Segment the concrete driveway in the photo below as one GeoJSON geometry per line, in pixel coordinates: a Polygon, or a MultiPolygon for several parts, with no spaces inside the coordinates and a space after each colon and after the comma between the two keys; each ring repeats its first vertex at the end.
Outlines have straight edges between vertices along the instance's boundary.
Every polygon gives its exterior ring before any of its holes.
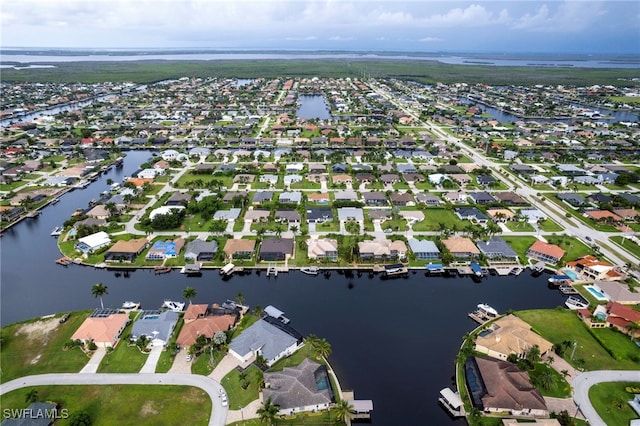
{"type": "Polygon", "coordinates": [[[176,354],[174,361],[171,368],[168,372],[170,374],[191,374],[191,362],[186,361],[186,356],[189,352],[186,350],[182,350],[176,354]]]}
{"type": "Polygon", "coordinates": [[[80,373],[96,373],[99,366],[102,360],[106,354],[106,347],[98,347],[91,357],[87,364],[81,369],[80,373]]]}
{"type": "Polygon", "coordinates": [[[576,404],[580,409],[591,426],[608,426],[600,417],[591,404],[588,394],[590,387],[598,383],[617,382],[640,382],[640,370],[622,371],[616,371],[605,370],[601,371],[595,371],[583,373],[574,378],[572,383],[574,391],[573,398],[576,404]]]}
{"type": "Polygon", "coordinates": [[[154,373],[161,354],[164,349],[162,345],[155,345],[150,352],[144,365],[140,371],[140,373],[154,373]]]}
{"type": "Polygon", "coordinates": [[[227,407],[223,407],[219,396],[221,387],[219,383],[205,376],[197,375],[165,374],[77,374],[63,373],[61,374],[47,374],[22,377],[3,384],[0,390],[0,395],[22,388],[32,386],[71,385],[128,385],[132,384],[141,385],[179,385],[196,387],[205,391],[212,400],[212,409],[209,422],[209,426],[225,426],[228,411],[227,407]]]}

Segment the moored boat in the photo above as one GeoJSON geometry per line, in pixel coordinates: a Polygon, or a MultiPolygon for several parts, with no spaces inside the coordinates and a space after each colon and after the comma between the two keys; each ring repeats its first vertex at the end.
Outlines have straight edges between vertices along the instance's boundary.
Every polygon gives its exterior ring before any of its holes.
{"type": "Polygon", "coordinates": [[[574,296],[570,296],[565,302],[565,304],[568,308],[572,310],[585,309],[589,306],[589,302],[584,299],[580,297],[574,296]]]}
{"type": "Polygon", "coordinates": [[[165,300],[162,305],[161,307],[170,310],[174,312],[182,312],[184,309],[185,303],[168,300],[165,300]]]}
{"type": "Polygon", "coordinates": [[[129,310],[134,310],[139,308],[141,304],[138,302],[129,301],[125,301],[122,305],[122,309],[129,310]]]}
{"type": "Polygon", "coordinates": [[[319,271],[317,267],[304,267],[300,269],[301,272],[305,274],[314,276],[318,275],[319,271]]]}

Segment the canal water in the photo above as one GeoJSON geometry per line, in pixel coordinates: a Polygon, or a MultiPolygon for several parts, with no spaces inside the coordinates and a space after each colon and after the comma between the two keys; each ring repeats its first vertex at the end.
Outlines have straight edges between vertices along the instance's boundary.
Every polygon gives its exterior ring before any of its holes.
{"type": "Polygon", "coordinates": [[[323,95],[301,95],[298,100],[299,102],[299,107],[296,112],[296,117],[304,119],[331,119],[330,109],[323,95]]]}
{"type": "Polygon", "coordinates": [[[445,278],[425,277],[422,272],[410,274],[408,278],[384,281],[376,276],[370,279],[368,274],[348,276],[334,271],[327,280],[323,275],[312,277],[294,271],[267,279],[264,273],[232,277],[229,281],[222,281],[217,271],[206,272],[200,277],[188,278],[175,271],[164,275],[154,275],[152,271],[140,270],[125,274],[74,265],[65,268],[53,262],[60,256],[54,238],[49,235],[53,228],[63,223],[76,208],[83,207],[107,188],[106,179],[118,181],[131,173],[151,155],[148,151],[127,152],[123,169],[113,169],[86,188],[68,193],[57,204],[46,207],[38,219],[28,219],[6,232],[0,241],[1,291],[0,307],[2,325],[46,314],[99,307],[99,301],[91,296],[91,286],[100,281],[108,287],[108,294],[103,297],[105,306],[118,307],[126,300],[140,301],[145,309],[156,309],[166,299],[181,300],[183,288],[193,286],[198,294],[193,302],[204,303],[221,302],[242,293],[251,306],[272,304],[284,311],[294,327],[304,334],[312,333],[325,338],[332,344],[333,352],[329,359],[345,389],[354,389],[357,398],[374,400],[373,425],[453,424],[453,420],[437,405],[438,390],[453,384],[454,360],[463,335],[476,326],[466,315],[480,303],[488,303],[499,311],[557,307],[564,304],[560,292],[547,289],[546,277],[533,278],[528,271],[517,277],[489,277],[477,284],[469,278],[445,278]]]}

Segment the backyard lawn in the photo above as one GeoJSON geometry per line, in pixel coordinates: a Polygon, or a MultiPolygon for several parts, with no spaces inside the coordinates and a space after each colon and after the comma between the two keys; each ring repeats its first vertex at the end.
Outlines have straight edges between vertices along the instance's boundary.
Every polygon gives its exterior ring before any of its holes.
{"type": "Polygon", "coordinates": [[[501,237],[508,243],[519,256],[521,263],[527,264],[526,253],[528,249],[536,240],[536,238],[532,236],[508,236],[504,233],[501,237]]]}
{"type": "Polygon", "coordinates": [[[90,359],[80,348],[64,349],[64,344],[70,341],[73,334],[87,317],[88,311],[73,313],[65,323],[59,324],[59,318],[62,314],[56,317],[44,320],[34,320],[10,325],[2,328],[2,341],[0,353],[0,363],[2,367],[0,380],[4,382],[27,375],[47,373],[72,373],[79,372],[90,359]]]}
{"type": "MultiPolygon", "coordinates": [[[[208,425],[211,409],[211,400],[205,392],[198,388],[182,386],[114,385],[102,386],[45,386],[25,388],[8,393],[2,397],[3,408],[19,409],[28,407],[29,403],[25,401],[25,395],[32,389],[36,389],[38,401],[56,401],[71,414],[83,411],[90,415],[92,426],[105,426],[131,424],[140,425],[171,425],[184,424],[187,418],[190,425],[208,425]]],[[[56,422],[65,425],[69,423],[56,421],[56,422]]]]}
{"type": "Polygon", "coordinates": [[[637,416],[633,409],[626,402],[633,399],[634,395],[624,390],[626,386],[638,387],[638,383],[614,382],[612,383],[602,383],[592,386],[589,391],[589,398],[597,412],[607,425],[612,426],[625,426],[629,425],[631,420],[637,418],[637,416]]]}
{"type": "Polygon", "coordinates": [[[252,365],[244,371],[245,377],[241,379],[241,373],[236,369],[232,370],[223,378],[221,383],[227,393],[229,400],[229,409],[236,410],[246,406],[252,401],[258,399],[259,393],[262,387],[262,381],[263,373],[256,367],[252,365]]]}
{"type": "Polygon", "coordinates": [[[459,219],[453,211],[442,208],[431,208],[422,210],[425,216],[425,220],[415,223],[413,226],[413,230],[417,232],[428,231],[440,231],[442,227],[449,230],[461,230],[469,223],[459,219]]]}
{"type": "MultiPolygon", "coordinates": [[[[559,344],[565,341],[576,342],[576,348],[573,359],[570,358],[572,349],[567,349],[563,357],[567,361],[574,366],[588,371],[592,370],[613,369],[638,369],[638,362],[627,358],[616,360],[608,352],[602,344],[606,344],[607,348],[614,353],[629,353],[635,345],[627,338],[623,341],[603,333],[601,343],[592,335],[586,325],[578,319],[577,315],[572,311],[559,308],[552,310],[531,310],[518,312],[515,314],[531,325],[533,330],[554,344],[559,344]]],[[[614,330],[598,330],[612,333],[614,330]]]]}

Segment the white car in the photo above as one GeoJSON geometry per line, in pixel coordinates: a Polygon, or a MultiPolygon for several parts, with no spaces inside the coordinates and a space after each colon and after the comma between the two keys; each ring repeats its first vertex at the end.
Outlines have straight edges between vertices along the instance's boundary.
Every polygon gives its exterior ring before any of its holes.
{"type": "Polygon", "coordinates": [[[189,353],[185,358],[186,362],[190,362],[192,359],[192,357],[189,353]]]}
{"type": "Polygon", "coordinates": [[[221,400],[222,402],[222,406],[226,406],[225,407],[228,405],[227,395],[226,394],[222,394],[221,400]]]}

